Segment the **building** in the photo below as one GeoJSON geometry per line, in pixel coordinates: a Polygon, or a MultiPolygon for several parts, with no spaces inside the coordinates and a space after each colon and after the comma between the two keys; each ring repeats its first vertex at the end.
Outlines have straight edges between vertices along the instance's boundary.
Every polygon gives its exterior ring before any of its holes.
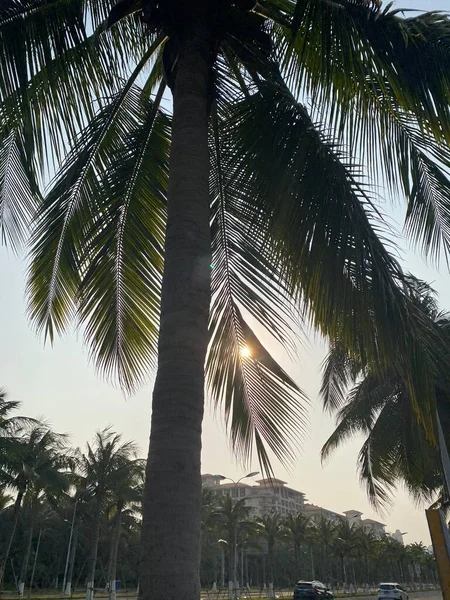
{"type": "MultiPolygon", "coordinates": [[[[256,485],[251,485],[241,482],[236,484],[232,482],[224,482],[225,478],[221,475],[203,474],[202,479],[202,486],[213,489],[218,495],[229,495],[237,500],[245,499],[245,505],[252,509],[252,515],[261,516],[273,512],[283,515],[293,514],[301,512],[317,523],[323,518],[337,523],[346,519],[350,525],[361,528],[366,532],[371,532],[378,537],[386,536],[385,524],[369,518],[363,519],[363,513],[354,509],[346,511],[342,514],[311,503],[305,503],[305,494],[287,486],[286,482],[279,479],[263,479],[256,481],[256,485]]],[[[391,536],[397,539],[398,534],[402,539],[402,533],[398,530],[391,536]]]]}
{"type": "Polygon", "coordinates": [[[254,514],[262,515],[274,512],[284,515],[297,513],[303,510],[305,497],[305,494],[287,486],[286,482],[278,479],[262,479],[257,481],[258,486],[252,486],[250,496],[246,504],[253,509],[254,514]]]}
{"type": "Polygon", "coordinates": [[[402,533],[398,528],[396,531],[390,534],[390,536],[398,542],[404,545],[404,542],[403,537],[405,534],[406,533],[402,533]]]}
{"type": "Polygon", "coordinates": [[[245,505],[252,509],[252,515],[260,516],[274,512],[284,515],[296,513],[303,510],[305,496],[303,493],[288,487],[284,481],[277,479],[261,479],[256,482],[257,485],[251,485],[240,482],[236,484],[232,482],[222,483],[223,479],[220,475],[202,474],[202,485],[210,488],[220,495],[229,495],[238,500],[245,499],[245,505]]]}
{"type": "Polygon", "coordinates": [[[305,504],[303,509],[306,516],[313,520],[314,522],[318,523],[320,520],[325,519],[330,521],[337,522],[341,521],[344,519],[343,515],[316,505],[312,504],[305,504]]]}
{"type": "Polygon", "coordinates": [[[359,511],[355,510],[349,510],[343,512],[348,521],[350,525],[353,525],[357,527],[361,527],[365,532],[372,532],[375,536],[379,537],[383,537],[386,533],[385,529],[386,525],[382,523],[372,519],[362,519],[363,514],[359,511]]]}

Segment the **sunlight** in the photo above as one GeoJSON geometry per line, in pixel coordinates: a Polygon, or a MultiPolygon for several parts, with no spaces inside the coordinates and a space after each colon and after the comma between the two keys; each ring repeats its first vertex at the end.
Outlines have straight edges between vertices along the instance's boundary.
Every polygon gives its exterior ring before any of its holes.
{"type": "Polygon", "coordinates": [[[246,346],[244,347],[242,347],[240,351],[241,356],[245,358],[251,357],[251,353],[250,349],[246,346]]]}

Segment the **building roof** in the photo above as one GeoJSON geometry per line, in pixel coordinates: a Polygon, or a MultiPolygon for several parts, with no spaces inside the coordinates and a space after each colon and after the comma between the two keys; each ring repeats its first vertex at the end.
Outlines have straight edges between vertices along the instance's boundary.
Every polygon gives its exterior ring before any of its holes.
{"type": "Polygon", "coordinates": [[[202,474],[201,477],[203,478],[210,477],[219,478],[217,477],[219,476],[215,475],[209,473],[205,473],[207,474],[202,474]]]}
{"type": "Polygon", "coordinates": [[[346,515],[349,515],[350,513],[356,516],[361,516],[363,513],[359,511],[355,510],[346,510],[348,511],[344,511],[345,516],[346,515]]]}
{"type": "Polygon", "coordinates": [[[376,524],[381,525],[385,527],[387,525],[385,524],[380,522],[369,518],[361,520],[363,523],[372,524],[376,524]]]}
{"type": "Polygon", "coordinates": [[[244,487],[252,487],[247,484],[240,482],[236,484],[232,482],[228,482],[230,483],[226,483],[220,484],[220,488],[225,488],[244,487]]]}
{"type": "Polygon", "coordinates": [[[286,482],[276,478],[272,478],[270,479],[263,479],[255,481],[262,486],[269,486],[273,487],[275,485],[285,485],[288,483],[286,482]]]}

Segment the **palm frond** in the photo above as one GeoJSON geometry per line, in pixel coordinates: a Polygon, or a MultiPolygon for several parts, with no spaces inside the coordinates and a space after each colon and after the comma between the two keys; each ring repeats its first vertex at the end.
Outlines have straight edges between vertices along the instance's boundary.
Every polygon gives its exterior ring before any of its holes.
{"type": "Polygon", "coordinates": [[[348,145],[350,153],[364,161],[372,177],[386,181],[392,192],[405,195],[409,203],[406,228],[413,241],[421,244],[425,253],[436,259],[440,248],[447,254],[450,242],[448,193],[449,189],[448,164],[450,80],[447,67],[450,59],[450,20],[446,14],[434,12],[410,16],[391,9],[391,3],[382,10],[378,4],[348,0],[315,2],[308,0],[269,0],[261,10],[272,20],[272,35],[275,41],[275,57],[280,62],[286,82],[298,97],[307,98],[318,118],[328,123],[340,141],[348,145]]]}
{"type": "Polygon", "coordinates": [[[81,282],[83,267],[81,263],[82,246],[86,243],[84,234],[92,225],[93,219],[98,218],[97,202],[101,195],[100,176],[115,159],[115,151],[125,146],[129,131],[133,130],[142,113],[139,92],[133,85],[142,69],[159,46],[159,39],[144,56],[118,94],[111,99],[98,113],[96,117],[82,133],[67,158],[42,206],[32,242],[32,261],[29,271],[28,291],[29,295],[29,313],[37,328],[52,340],[55,333],[60,333],[75,315],[75,303],[81,282]]]}
{"type": "Polygon", "coordinates": [[[295,299],[301,303],[316,328],[331,339],[339,339],[351,356],[359,357],[362,367],[372,362],[385,369],[395,361],[403,372],[418,411],[423,419],[431,424],[433,417],[435,368],[446,371],[438,346],[442,351],[442,342],[429,320],[407,296],[408,283],[399,265],[383,245],[379,224],[373,225],[374,216],[380,224],[379,215],[357,171],[344,161],[345,157],[311,120],[305,108],[294,100],[288,91],[278,83],[270,84],[258,81],[259,91],[232,108],[228,126],[238,164],[234,172],[237,186],[253,200],[253,221],[264,233],[259,247],[271,248],[273,264],[277,264],[279,278],[295,299]]]}
{"type": "Polygon", "coordinates": [[[147,372],[156,355],[159,326],[160,291],[163,265],[163,247],[165,231],[170,121],[157,109],[164,86],[155,102],[142,102],[136,123],[129,128],[122,147],[116,149],[114,161],[110,164],[101,181],[101,191],[91,230],[87,231],[86,270],[81,282],[79,316],[85,332],[85,338],[97,366],[109,376],[117,374],[120,383],[124,389],[132,390],[147,372]]]}
{"type": "Polygon", "coordinates": [[[338,412],[336,418],[337,426],[322,448],[321,455],[323,462],[343,443],[350,437],[360,433],[368,435],[372,429],[380,411],[388,402],[393,401],[398,393],[395,379],[386,372],[386,377],[382,379],[375,375],[369,374],[349,392],[344,405],[338,412]]]}
{"type": "Polygon", "coordinates": [[[255,445],[261,465],[270,473],[270,462],[265,444],[283,462],[293,456],[292,451],[297,444],[304,420],[302,402],[305,396],[294,382],[267,351],[255,334],[244,311],[282,345],[289,347],[292,343],[291,334],[294,312],[289,310],[289,300],[269,253],[259,246],[258,239],[260,232],[248,218],[249,199],[235,184],[234,174],[236,159],[231,139],[221,129],[222,121],[216,118],[214,122],[211,177],[212,213],[212,301],[210,321],[210,344],[206,366],[208,382],[216,406],[223,405],[226,421],[230,430],[233,448],[241,459],[248,461],[255,445]]]}
{"type": "Polygon", "coordinates": [[[4,8],[9,17],[2,23],[0,14],[0,47],[2,42],[15,51],[9,57],[7,53],[2,54],[5,70],[1,73],[11,78],[0,86],[0,124],[2,132],[0,140],[16,130],[20,130],[25,140],[24,149],[28,162],[42,176],[53,170],[56,164],[66,152],[67,140],[72,140],[93,118],[97,109],[102,105],[105,97],[109,97],[119,90],[123,78],[129,75],[131,65],[138,63],[154,41],[154,37],[143,36],[138,18],[123,20],[111,30],[87,35],[86,31],[96,27],[96,19],[107,15],[111,2],[87,2],[80,0],[60,1],[23,0],[12,2],[14,10],[10,7],[4,8]],[[22,36],[11,43],[10,36],[14,34],[14,27],[19,27],[22,36]],[[79,29],[78,35],[72,35],[70,30],[75,27],[79,29]],[[26,66],[26,72],[21,72],[26,66]]]}
{"type": "Polygon", "coordinates": [[[13,130],[0,145],[0,233],[2,243],[8,244],[13,250],[17,250],[25,242],[30,225],[32,217],[40,201],[40,193],[34,178],[34,174],[30,168],[24,152],[23,139],[13,130]]]}
{"type": "Polygon", "coordinates": [[[350,357],[343,346],[338,342],[334,342],[331,346],[327,355],[323,361],[322,366],[322,382],[320,390],[324,410],[332,413],[340,409],[345,402],[350,384],[355,383],[357,376],[362,372],[362,366],[358,360],[350,357]]]}

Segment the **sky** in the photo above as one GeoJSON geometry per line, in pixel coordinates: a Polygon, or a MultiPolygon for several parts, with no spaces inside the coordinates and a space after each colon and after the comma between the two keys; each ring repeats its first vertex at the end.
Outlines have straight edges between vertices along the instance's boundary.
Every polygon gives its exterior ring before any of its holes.
{"type": "MultiPolygon", "coordinates": [[[[0,386],[6,388],[11,399],[22,401],[21,413],[31,416],[45,416],[57,431],[71,434],[71,444],[81,446],[93,437],[95,431],[110,425],[127,439],[135,439],[144,455],[147,451],[151,409],[152,375],[146,385],[134,396],[126,399],[121,391],[104,380],[89,362],[87,351],[83,346],[81,334],[73,332],[56,341],[53,347],[45,346],[32,330],[26,318],[25,283],[26,260],[0,247],[0,272],[2,276],[0,295],[0,386]]],[[[335,511],[357,510],[386,524],[388,531],[400,530],[406,533],[404,542],[421,541],[430,544],[423,507],[416,507],[404,490],[398,490],[392,511],[379,515],[370,507],[364,490],[359,483],[356,468],[357,455],[361,440],[356,440],[345,445],[323,466],[320,460],[320,449],[333,429],[333,420],[323,413],[318,398],[320,364],[325,354],[325,344],[311,333],[295,361],[283,360],[283,365],[309,395],[307,435],[291,471],[287,472],[275,462],[275,475],[305,494],[309,501],[335,511]]],[[[237,463],[230,451],[222,418],[207,407],[204,423],[202,465],[203,472],[220,473],[235,479],[259,468],[256,460],[245,468],[237,463]]],[[[420,256],[410,248],[404,239],[398,238],[398,245],[404,266],[417,276],[431,282],[438,293],[441,306],[450,310],[450,276],[444,262],[439,269],[426,265],[420,256]]],[[[449,0],[405,0],[397,3],[396,7],[432,10],[450,10],[449,0]]],[[[404,212],[403,207],[387,204],[383,208],[400,230],[404,212]]]]}

